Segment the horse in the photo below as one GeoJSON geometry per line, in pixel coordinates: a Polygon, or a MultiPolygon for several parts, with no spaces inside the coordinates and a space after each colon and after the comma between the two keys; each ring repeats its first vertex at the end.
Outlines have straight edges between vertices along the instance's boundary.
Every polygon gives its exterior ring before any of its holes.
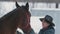
{"type": "Polygon", "coordinates": [[[10,12],[6,14],[2,17],[0,19],[0,34],[16,34],[16,32],[17,28],[18,28],[22,29],[25,34],[30,34],[31,29],[30,22],[31,13],[29,11],[29,6],[28,1],[25,6],[23,5],[21,6],[20,7],[16,1],[15,6],[16,4],[16,9],[15,9],[10,12]]]}

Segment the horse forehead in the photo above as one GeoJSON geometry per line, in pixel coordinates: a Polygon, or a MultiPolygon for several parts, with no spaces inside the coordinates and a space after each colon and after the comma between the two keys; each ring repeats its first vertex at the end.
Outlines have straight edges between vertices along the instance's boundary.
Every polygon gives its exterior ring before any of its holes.
{"type": "Polygon", "coordinates": [[[26,9],[25,6],[22,6],[18,8],[22,11],[20,12],[22,12],[27,15],[31,16],[31,12],[30,14],[29,10],[26,9]]]}
{"type": "Polygon", "coordinates": [[[22,9],[27,10],[27,7],[25,6],[21,6],[22,9]]]}
{"type": "Polygon", "coordinates": [[[21,6],[23,8],[27,8],[25,6],[21,6]]]}

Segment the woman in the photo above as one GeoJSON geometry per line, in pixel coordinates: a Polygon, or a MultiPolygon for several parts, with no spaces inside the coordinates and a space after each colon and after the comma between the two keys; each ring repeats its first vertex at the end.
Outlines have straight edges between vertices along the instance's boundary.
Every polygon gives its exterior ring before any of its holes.
{"type": "Polygon", "coordinates": [[[54,28],[55,24],[53,22],[53,18],[51,16],[47,15],[43,18],[40,18],[40,20],[42,23],[42,27],[43,27],[39,32],[39,34],[55,34],[55,29],[54,28]]]}

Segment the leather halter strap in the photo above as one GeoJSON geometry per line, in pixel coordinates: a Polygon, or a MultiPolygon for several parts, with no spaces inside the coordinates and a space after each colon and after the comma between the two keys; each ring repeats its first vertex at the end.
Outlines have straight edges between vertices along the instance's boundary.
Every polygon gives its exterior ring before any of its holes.
{"type": "Polygon", "coordinates": [[[27,25],[22,28],[27,28],[30,23],[29,19],[30,21],[30,17],[29,16],[26,12],[28,23],[25,24],[27,25]]]}

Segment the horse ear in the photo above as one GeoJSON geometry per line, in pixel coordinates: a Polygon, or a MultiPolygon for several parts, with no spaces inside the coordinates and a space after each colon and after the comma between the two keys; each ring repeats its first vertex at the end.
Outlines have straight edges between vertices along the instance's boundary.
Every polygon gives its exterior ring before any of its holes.
{"type": "Polygon", "coordinates": [[[17,8],[20,7],[16,1],[16,6],[17,8]]]}
{"type": "Polygon", "coordinates": [[[27,1],[26,6],[26,8],[29,9],[29,5],[27,1]]]}

